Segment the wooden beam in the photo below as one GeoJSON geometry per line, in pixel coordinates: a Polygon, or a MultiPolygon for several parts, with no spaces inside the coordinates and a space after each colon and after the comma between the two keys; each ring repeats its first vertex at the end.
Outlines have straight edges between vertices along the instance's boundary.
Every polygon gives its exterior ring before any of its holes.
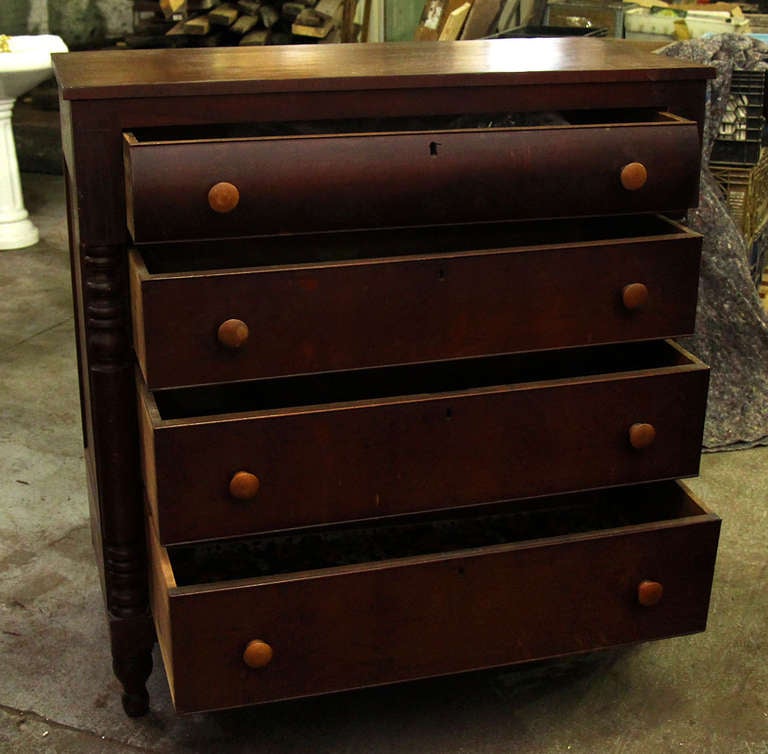
{"type": "Polygon", "coordinates": [[[208,14],[209,19],[211,24],[219,26],[230,27],[237,19],[239,15],[239,11],[233,6],[227,3],[225,3],[217,7],[208,14]]]}
{"type": "Polygon", "coordinates": [[[184,22],[183,29],[185,34],[201,36],[206,35],[210,32],[210,22],[207,15],[201,15],[188,19],[184,22]]]}
{"type": "Polygon", "coordinates": [[[452,41],[458,39],[472,6],[471,2],[466,2],[449,14],[441,32],[439,36],[439,41],[452,41]]]}

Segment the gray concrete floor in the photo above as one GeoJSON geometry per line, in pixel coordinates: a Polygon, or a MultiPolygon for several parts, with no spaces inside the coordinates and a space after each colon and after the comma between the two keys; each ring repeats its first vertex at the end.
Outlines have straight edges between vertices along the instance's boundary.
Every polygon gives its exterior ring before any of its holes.
{"type": "Polygon", "coordinates": [[[477,754],[508,752],[768,754],[768,492],[768,448],[705,456],[694,489],[724,520],[708,629],[705,633],[562,661],[235,711],[179,718],[173,714],[160,660],[150,680],[152,711],[145,719],[127,720],[120,707],[118,683],[112,677],[96,567],[90,548],[78,405],[62,179],[55,176],[23,175],[26,203],[41,231],[42,242],[29,249],[0,253],[0,661],[0,752],[262,752],[289,753],[428,752],[477,754]]]}

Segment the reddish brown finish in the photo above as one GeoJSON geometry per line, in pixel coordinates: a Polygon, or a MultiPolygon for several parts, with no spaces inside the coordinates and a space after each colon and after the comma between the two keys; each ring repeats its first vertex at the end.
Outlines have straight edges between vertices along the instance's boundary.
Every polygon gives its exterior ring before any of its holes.
{"type": "Polygon", "coordinates": [[[625,308],[630,311],[636,311],[644,308],[648,302],[649,294],[647,285],[643,283],[631,283],[624,287],[622,291],[622,302],[625,308]]]}
{"type": "Polygon", "coordinates": [[[170,589],[170,620],[175,638],[171,649],[176,708],[183,712],[234,706],[456,672],[578,652],[704,630],[720,521],[694,506],[690,512],[659,522],[491,547],[234,582],[170,589]],[[242,650],[255,632],[275,649],[271,664],[257,673],[242,673],[242,650]],[[651,571],[666,585],[665,600],[651,611],[637,604],[637,583],[651,571]]]}
{"type": "Polygon", "coordinates": [[[260,485],[260,481],[258,477],[250,472],[242,471],[238,471],[231,478],[229,484],[229,492],[232,497],[238,500],[251,500],[257,495],[260,485]]]}
{"type": "Polygon", "coordinates": [[[237,207],[240,197],[238,188],[232,184],[227,182],[220,182],[213,185],[208,192],[208,203],[211,209],[217,213],[224,214],[231,212],[237,207]]]}
{"type": "Polygon", "coordinates": [[[645,165],[639,162],[633,162],[624,166],[621,171],[620,178],[622,186],[629,191],[637,191],[646,186],[648,178],[648,171],[645,165]]]}
{"type": "Polygon", "coordinates": [[[227,319],[217,328],[217,338],[219,345],[229,350],[236,350],[241,348],[248,341],[249,335],[249,329],[246,323],[239,319],[227,319]]]}
{"type": "MultiPolygon", "coordinates": [[[[315,524],[479,504],[484,502],[693,475],[698,471],[708,372],[699,362],[686,360],[682,365],[573,380],[538,381],[531,384],[506,384],[471,390],[262,411],[228,416],[164,420],[154,422],[154,459],[149,459],[145,477],[157,483],[148,490],[163,544],[315,524]],[[259,505],[241,506],[232,504],[226,482],[233,470],[246,468],[260,476],[259,505]],[[639,454],[627,443],[627,429],[637,414],[650,419],[660,432],[653,448],[639,454]]],[[[150,396],[142,394],[142,402],[152,405],[150,396]]]]}
{"type": "Polygon", "coordinates": [[[589,215],[599,206],[601,214],[676,210],[695,205],[698,199],[698,133],[696,123],[681,121],[634,124],[341,135],[176,142],[138,142],[126,139],[126,163],[130,165],[130,196],[128,224],[135,242],[145,242],[352,229],[589,215]],[[229,181],[239,187],[241,201],[231,213],[214,214],[207,210],[206,195],[213,179],[229,181]],[[615,180],[628,158],[642,161],[648,167],[649,182],[633,191],[622,191],[615,180]],[[559,201],[549,201],[556,192],[559,201]]]}
{"type": "Polygon", "coordinates": [[[649,607],[657,605],[662,599],[664,589],[662,584],[656,581],[644,580],[638,586],[638,591],[637,598],[640,605],[644,607],[649,607]]]}
{"type": "MultiPolygon", "coordinates": [[[[148,274],[139,253],[132,254],[134,299],[140,300],[150,329],[137,322],[134,338],[144,374],[151,388],[203,383],[510,352],[676,336],[692,332],[695,318],[701,238],[672,224],[666,237],[629,237],[618,240],[504,248],[505,234],[475,230],[461,253],[425,255],[415,234],[400,241],[402,250],[414,256],[260,268],[225,272],[148,274]],[[276,330],[280,337],[262,337],[234,354],[219,347],[211,334],[219,321],[232,315],[235,304],[238,315],[259,331],[276,330]],[[619,294],[626,284],[641,277],[654,291],[653,301],[642,311],[628,313],[619,294]],[[472,240],[488,244],[474,252],[472,240]]],[[[364,240],[340,242],[340,251],[364,255],[371,244],[364,240]]],[[[436,248],[456,241],[433,230],[436,248]]],[[[278,262],[281,253],[278,245],[273,256],[278,262]]],[[[263,247],[253,242],[254,253],[263,247]]]]}
{"type": "MultiPolygon", "coordinates": [[[[252,94],[267,92],[294,92],[370,90],[379,98],[381,89],[421,88],[426,84],[434,88],[502,86],[518,83],[530,88],[555,85],[577,86],[586,80],[593,84],[610,84],[700,80],[714,77],[713,69],[696,63],[649,54],[621,40],[569,39],[466,41],[441,45],[408,43],[367,46],[361,54],[359,46],[327,45],[254,49],[208,49],[118,51],[53,56],[65,99],[170,98],[193,95],[252,94]]],[[[451,95],[440,92],[443,99],[451,95]]]]}
{"type": "Polygon", "coordinates": [[[645,449],[651,446],[655,442],[657,433],[653,424],[647,423],[633,423],[629,430],[629,441],[632,447],[637,450],[645,449]]]}
{"type": "MultiPolygon", "coordinates": [[[[128,297],[125,173],[121,150],[124,132],[146,127],[318,119],[455,114],[458,102],[465,113],[598,108],[650,108],[668,110],[695,122],[700,133],[703,118],[706,79],[714,74],[710,68],[639,53],[626,43],[593,40],[521,41],[497,43],[471,42],[418,45],[325,46],[263,50],[115,51],[57,56],[54,63],[62,88],[62,137],[65,159],[85,445],[94,543],[103,580],[115,671],[124,688],[124,706],[131,715],[147,711],[146,678],[151,668],[152,628],[147,599],[147,579],[135,396],[135,374],[129,340],[132,324],[127,305],[128,297]]],[[[381,613],[365,619],[396,642],[401,627],[381,613]]],[[[226,310],[206,326],[206,349],[215,347],[216,326],[234,313],[226,310]]],[[[243,674],[242,650],[255,633],[252,627],[239,638],[232,660],[243,674]]],[[[647,280],[640,271],[614,283],[616,307],[622,306],[618,293],[629,280],[647,280]]],[[[648,564],[632,576],[635,582],[659,572],[648,564]]],[[[538,629],[533,614],[526,615],[530,640],[535,642],[538,629]]],[[[194,199],[203,203],[210,184],[227,178],[215,174],[194,199]]],[[[691,605],[706,614],[706,597],[691,595],[691,605]]],[[[617,193],[623,192],[615,179],[621,165],[638,158],[628,153],[612,174],[617,193]]],[[[580,646],[589,649],[603,641],[586,634],[580,646]]],[[[492,616],[482,630],[502,631],[492,616]]],[[[520,656],[536,657],[537,646],[530,645],[520,656]]],[[[188,379],[181,366],[171,384],[188,379]]],[[[179,686],[183,693],[190,676],[184,669],[179,686]]],[[[163,652],[169,671],[173,664],[170,649],[163,652]]],[[[237,359],[251,351],[251,346],[229,355],[237,359]]],[[[158,627],[172,625],[161,616],[155,616],[158,627]]],[[[472,637],[482,651],[482,631],[472,637]]],[[[221,616],[208,611],[206,619],[220,621],[221,616]]],[[[134,301],[134,314],[140,318],[142,308],[134,301]]],[[[194,644],[194,635],[175,637],[194,644]]],[[[443,671],[424,667],[423,675],[443,671]]],[[[206,674],[191,683],[210,682],[206,674]]],[[[152,607],[162,612],[162,597],[152,607]]],[[[170,361],[188,346],[169,354],[170,361]]],[[[157,326],[154,313],[145,320],[157,326]]],[[[250,698],[236,691],[237,700],[250,698]]],[[[425,646],[421,639],[410,647],[425,646]]],[[[681,197],[678,208],[690,199],[681,197]]]]}
{"type": "Polygon", "coordinates": [[[260,640],[252,640],[247,645],[243,653],[243,661],[250,669],[260,669],[266,667],[272,659],[273,655],[273,651],[270,645],[260,640]]]}
{"type": "Polygon", "coordinates": [[[155,629],[148,609],[147,568],[136,415],[136,402],[129,397],[134,390],[134,358],[130,346],[130,319],[126,305],[127,293],[125,231],[120,219],[124,214],[122,161],[120,155],[121,134],[105,126],[105,121],[73,104],[61,102],[61,111],[73,286],[86,467],[92,536],[101,578],[115,675],[123,686],[122,703],[128,716],[143,715],[148,707],[146,680],[151,671],[155,629]]]}

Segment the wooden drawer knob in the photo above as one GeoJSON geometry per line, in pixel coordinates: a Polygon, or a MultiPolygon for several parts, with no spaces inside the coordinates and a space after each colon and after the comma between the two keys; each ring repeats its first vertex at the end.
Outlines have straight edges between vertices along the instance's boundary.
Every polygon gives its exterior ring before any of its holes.
{"type": "Polygon", "coordinates": [[[258,492],[260,485],[260,479],[255,475],[246,471],[238,471],[232,477],[229,484],[229,491],[231,496],[238,500],[249,500],[254,498],[258,492]]]}
{"type": "Polygon", "coordinates": [[[246,323],[238,319],[228,319],[219,326],[217,333],[217,337],[220,344],[226,348],[235,350],[240,348],[247,342],[249,335],[249,329],[246,323]]]}
{"type": "Polygon", "coordinates": [[[230,212],[236,208],[239,202],[240,196],[238,188],[233,184],[226,182],[219,182],[212,186],[208,193],[208,202],[211,209],[216,212],[224,214],[230,212]]]}
{"type": "Polygon", "coordinates": [[[273,651],[270,645],[263,641],[259,640],[252,640],[247,645],[243,653],[243,661],[249,667],[256,669],[264,667],[269,664],[273,656],[273,651]]]}
{"type": "Polygon", "coordinates": [[[641,163],[635,161],[624,166],[621,171],[620,178],[622,186],[629,191],[635,191],[640,189],[646,184],[648,175],[646,167],[641,163]]]}
{"type": "Polygon", "coordinates": [[[638,585],[637,594],[638,603],[645,607],[650,607],[659,603],[663,595],[663,585],[659,582],[648,580],[644,580],[638,585]]]}
{"type": "Polygon", "coordinates": [[[642,309],[646,305],[648,298],[648,291],[647,286],[642,283],[632,283],[625,286],[622,290],[622,301],[625,308],[630,311],[634,311],[642,309]]]}
{"type": "Polygon", "coordinates": [[[648,423],[636,423],[631,425],[629,432],[629,441],[632,447],[639,450],[649,447],[654,442],[656,435],[656,431],[653,425],[648,423]]]}

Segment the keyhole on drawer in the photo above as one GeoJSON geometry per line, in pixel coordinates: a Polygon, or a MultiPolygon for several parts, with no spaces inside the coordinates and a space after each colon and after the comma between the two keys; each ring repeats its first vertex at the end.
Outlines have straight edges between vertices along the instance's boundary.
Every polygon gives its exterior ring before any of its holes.
{"type": "Polygon", "coordinates": [[[438,155],[438,147],[441,145],[437,142],[432,141],[434,142],[430,142],[429,147],[430,156],[434,157],[438,155]]]}
{"type": "Polygon", "coordinates": [[[445,270],[441,268],[438,270],[437,277],[440,282],[441,282],[445,281],[446,275],[445,270]]]}
{"type": "Polygon", "coordinates": [[[448,407],[445,411],[445,416],[446,420],[451,420],[453,415],[452,409],[448,407]]]}

